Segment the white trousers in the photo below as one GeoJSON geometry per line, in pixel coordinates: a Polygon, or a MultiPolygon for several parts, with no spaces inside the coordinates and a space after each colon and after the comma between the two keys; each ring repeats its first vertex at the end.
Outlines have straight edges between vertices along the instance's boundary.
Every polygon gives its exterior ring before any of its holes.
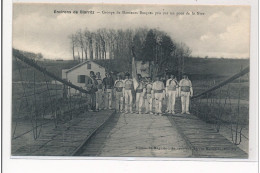
{"type": "Polygon", "coordinates": [[[190,92],[185,92],[181,91],[181,96],[182,110],[183,113],[188,112],[189,112],[189,108],[190,98],[190,92]]]}
{"type": "Polygon", "coordinates": [[[103,93],[102,89],[98,89],[98,91],[96,93],[96,110],[97,110],[101,109],[103,105],[102,106],[103,100],[102,95],[103,97],[103,93]]]}
{"type": "Polygon", "coordinates": [[[152,112],[153,105],[153,101],[152,94],[147,94],[147,98],[145,99],[146,113],[151,112],[152,112]]]}
{"type": "Polygon", "coordinates": [[[155,112],[158,113],[162,113],[162,107],[163,93],[156,93],[154,94],[155,100],[155,112]]]}
{"type": "Polygon", "coordinates": [[[105,101],[106,108],[107,108],[111,109],[112,107],[112,89],[106,89],[106,93],[105,91],[106,95],[106,100],[105,98],[106,102],[105,101]]]}
{"type": "Polygon", "coordinates": [[[116,105],[115,103],[116,107],[117,112],[118,111],[122,111],[123,109],[123,93],[121,92],[117,92],[115,93],[116,97],[116,105]]]}
{"type": "Polygon", "coordinates": [[[177,92],[175,91],[168,91],[168,96],[167,109],[168,111],[173,112],[175,111],[175,104],[176,96],[177,92]]]}
{"type": "Polygon", "coordinates": [[[136,93],[136,111],[142,112],[140,111],[142,111],[142,108],[144,100],[144,98],[143,100],[144,96],[143,92],[139,93],[136,93]]]}
{"type": "Polygon", "coordinates": [[[125,100],[125,111],[128,111],[128,106],[130,108],[130,112],[132,112],[132,104],[133,100],[132,91],[130,90],[126,90],[124,91],[125,93],[124,92],[125,100]]]}

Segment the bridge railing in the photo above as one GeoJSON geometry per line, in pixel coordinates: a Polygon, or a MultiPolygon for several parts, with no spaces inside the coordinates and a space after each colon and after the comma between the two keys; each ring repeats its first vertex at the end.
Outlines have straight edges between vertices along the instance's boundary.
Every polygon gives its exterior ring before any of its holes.
{"type": "Polygon", "coordinates": [[[90,92],[67,81],[62,79],[41,66],[34,60],[30,59],[23,55],[20,51],[13,49],[13,72],[12,95],[12,139],[15,140],[20,138],[26,135],[26,139],[30,135],[35,141],[41,134],[47,130],[43,128],[56,128],[59,124],[63,124],[69,120],[73,119],[73,117],[88,110],[90,92]]]}
{"type": "Polygon", "coordinates": [[[191,110],[193,114],[207,122],[213,125],[217,132],[222,132],[228,135],[228,136],[232,141],[235,145],[241,144],[242,140],[248,140],[249,109],[249,67],[246,67],[236,74],[218,84],[212,86],[207,89],[201,93],[192,97],[191,100],[191,110]]]}

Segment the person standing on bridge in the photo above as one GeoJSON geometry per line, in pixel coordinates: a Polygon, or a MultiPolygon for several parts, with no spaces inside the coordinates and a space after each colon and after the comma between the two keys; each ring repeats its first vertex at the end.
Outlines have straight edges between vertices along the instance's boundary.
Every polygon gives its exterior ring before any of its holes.
{"type": "Polygon", "coordinates": [[[153,89],[152,91],[153,83],[151,81],[151,77],[147,77],[147,83],[145,85],[145,98],[144,96],[145,102],[145,104],[146,112],[144,113],[149,114],[147,113],[153,114],[153,96],[152,98],[153,89]]]}
{"type": "Polygon", "coordinates": [[[89,92],[90,90],[91,95],[90,93],[90,102],[91,110],[94,111],[96,110],[96,99],[97,83],[98,85],[94,71],[90,71],[90,76],[86,81],[86,87],[89,92]]]}
{"type": "Polygon", "coordinates": [[[112,109],[112,92],[114,84],[114,81],[110,73],[106,73],[106,77],[103,79],[103,83],[105,92],[105,109],[112,109]]]}
{"type": "Polygon", "coordinates": [[[156,80],[153,84],[152,91],[153,89],[153,97],[155,100],[155,110],[156,114],[162,115],[162,102],[165,97],[165,87],[163,82],[161,80],[160,82],[160,77],[162,76],[158,75],[157,75],[155,80],[156,80]]]}
{"type": "Polygon", "coordinates": [[[116,111],[119,112],[123,112],[123,93],[124,83],[120,74],[117,74],[117,80],[116,80],[114,85],[116,100],[115,99],[116,103],[116,111]]]}
{"type": "Polygon", "coordinates": [[[166,81],[166,96],[168,97],[167,102],[167,111],[165,111],[171,114],[175,114],[175,102],[176,98],[178,95],[178,83],[176,77],[175,78],[174,74],[170,74],[170,78],[166,81]]]}
{"type": "Polygon", "coordinates": [[[130,113],[133,113],[132,108],[133,100],[132,91],[134,87],[133,82],[133,81],[134,80],[130,79],[130,74],[128,72],[125,74],[126,80],[125,78],[124,83],[123,96],[125,99],[125,113],[128,113],[128,106],[130,110],[130,113]]]}
{"type": "Polygon", "coordinates": [[[96,74],[97,80],[96,78],[97,82],[97,86],[96,97],[96,111],[100,111],[102,107],[102,102],[103,102],[102,98],[103,94],[103,85],[101,77],[100,72],[97,72],[96,74]]]}
{"type": "Polygon", "coordinates": [[[137,81],[138,85],[137,83],[136,94],[136,113],[142,114],[141,113],[144,100],[144,91],[145,85],[143,81],[142,82],[142,78],[141,74],[137,74],[137,81]]]}
{"type": "Polygon", "coordinates": [[[182,110],[181,114],[190,114],[189,110],[190,98],[191,97],[193,96],[193,92],[192,85],[191,81],[189,80],[187,75],[185,74],[183,74],[183,79],[180,81],[179,86],[180,86],[179,91],[179,95],[181,96],[182,110]]]}

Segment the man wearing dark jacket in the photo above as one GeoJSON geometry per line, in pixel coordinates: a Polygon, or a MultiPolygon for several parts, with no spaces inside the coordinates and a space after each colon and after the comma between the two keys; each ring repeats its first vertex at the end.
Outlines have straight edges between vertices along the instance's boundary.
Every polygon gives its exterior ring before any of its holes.
{"type": "Polygon", "coordinates": [[[105,106],[106,104],[105,108],[108,109],[112,109],[112,92],[114,84],[114,81],[110,74],[111,73],[106,73],[106,77],[103,80],[103,82],[105,94],[106,98],[105,96],[105,106]]]}
{"type": "Polygon", "coordinates": [[[91,92],[90,96],[91,98],[90,103],[92,112],[93,111],[97,110],[96,109],[96,99],[97,83],[98,85],[95,74],[93,71],[90,71],[90,78],[86,80],[86,84],[87,90],[91,92]]]}

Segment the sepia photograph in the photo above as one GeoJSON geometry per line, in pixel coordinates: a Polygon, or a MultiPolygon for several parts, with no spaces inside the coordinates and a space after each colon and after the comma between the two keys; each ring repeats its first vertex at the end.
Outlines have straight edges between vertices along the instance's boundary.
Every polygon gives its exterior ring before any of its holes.
{"type": "Polygon", "coordinates": [[[227,6],[223,5],[169,5],[121,4],[51,3],[21,3],[15,2],[13,6],[12,33],[12,81],[11,156],[65,156],[85,158],[92,157],[102,158],[113,157],[186,158],[248,159],[250,152],[249,119],[258,115],[249,113],[250,63],[250,6],[242,5],[227,6]]]}

